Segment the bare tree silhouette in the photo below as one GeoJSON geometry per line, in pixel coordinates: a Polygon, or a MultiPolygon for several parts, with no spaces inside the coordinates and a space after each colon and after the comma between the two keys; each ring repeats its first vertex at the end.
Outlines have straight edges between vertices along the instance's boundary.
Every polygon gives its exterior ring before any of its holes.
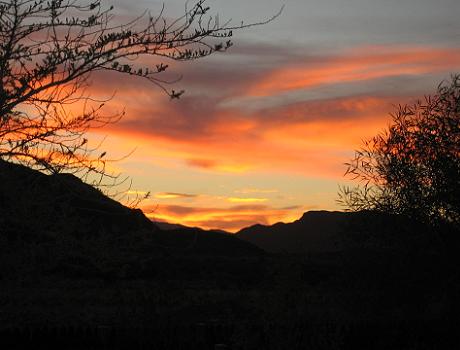
{"type": "Polygon", "coordinates": [[[444,82],[439,85],[436,93],[412,105],[403,105],[392,115],[393,121],[388,129],[364,143],[364,147],[356,152],[353,160],[346,164],[348,168],[346,174],[362,183],[354,188],[342,188],[339,194],[339,202],[352,211],[371,210],[403,215],[435,226],[447,224],[451,227],[460,228],[460,75],[454,75],[450,82],[444,82]]]}
{"type": "Polygon", "coordinates": [[[278,14],[261,22],[234,25],[230,22],[220,23],[218,18],[210,15],[210,7],[206,5],[206,0],[195,1],[192,6],[185,6],[185,12],[180,18],[170,19],[164,15],[164,6],[156,16],[146,13],[126,23],[118,23],[111,7],[105,7],[102,0],[10,0],[0,2],[0,159],[17,162],[48,173],[69,172],[87,180],[89,175],[97,175],[97,179],[116,177],[106,171],[107,155],[96,146],[90,147],[85,135],[90,128],[103,127],[120,119],[124,113],[108,114],[103,113],[105,101],[96,101],[86,92],[91,74],[97,71],[112,71],[145,79],[161,89],[173,99],[180,98],[184,91],[167,90],[166,85],[173,82],[162,79],[162,73],[168,70],[168,60],[189,61],[227,50],[232,44],[231,38],[235,30],[263,24],[272,21],[278,14]],[[150,56],[154,60],[150,66],[137,65],[134,61],[141,56],[150,56]],[[81,112],[74,112],[77,105],[81,112]]]}

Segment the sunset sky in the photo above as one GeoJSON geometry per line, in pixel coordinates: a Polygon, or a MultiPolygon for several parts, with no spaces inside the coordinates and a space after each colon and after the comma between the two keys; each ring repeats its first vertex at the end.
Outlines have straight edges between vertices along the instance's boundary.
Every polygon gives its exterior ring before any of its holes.
{"type": "MultiPolygon", "coordinates": [[[[231,18],[234,23],[259,21],[269,17],[285,5],[282,15],[272,23],[235,33],[233,47],[227,52],[197,61],[171,65],[171,71],[184,78],[170,88],[187,90],[181,100],[173,100],[147,81],[114,74],[93,77],[93,87],[100,95],[116,93],[110,108],[125,108],[126,116],[117,124],[92,135],[96,139],[106,137],[105,146],[114,158],[136,150],[128,158],[115,164],[116,168],[132,178],[132,193],[151,192],[151,197],[140,204],[150,218],[193,226],[224,229],[232,232],[255,223],[267,224],[298,219],[304,211],[321,209],[332,210],[342,209],[336,203],[338,187],[346,184],[344,164],[363,140],[382,130],[390,121],[389,114],[398,104],[409,103],[433,91],[441,81],[460,69],[460,0],[208,0],[213,13],[219,13],[222,22],[231,18]]],[[[134,1],[112,1],[120,18],[133,17],[148,8],[153,14],[160,10],[162,2],[150,0],[134,1]]],[[[183,13],[184,0],[166,0],[166,16],[176,17],[183,13]]]]}

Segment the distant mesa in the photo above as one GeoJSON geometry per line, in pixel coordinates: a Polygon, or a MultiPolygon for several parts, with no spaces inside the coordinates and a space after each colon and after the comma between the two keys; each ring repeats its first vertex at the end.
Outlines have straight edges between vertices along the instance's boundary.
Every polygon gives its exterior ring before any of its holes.
{"type": "Polygon", "coordinates": [[[153,222],[155,225],[156,226],[162,230],[167,231],[169,231],[179,229],[189,229],[191,228],[184,225],[170,223],[162,221],[153,221],[153,222]]]}
{"type": "Polygon", "coordinates": [[[217,229],[205,230],[198,227],[194,227],[186,226],[181,224],[171,223],[164,221],[153,221],[154,224],[159,228],[164,231],[169,231],[179,229],[198,229],[205,232],[209,232],[220,233],[228,235],[232,235],[232,234],[224,230],[217,229]]]}
{"type": "Polygon", "coordinates": [[[352,247],[365,246],[372,248],[400,248],[410,246],[429,246],[430,228],[405,217],[369,211],[354,212],[324,211],[308,211],[300,219],[291,223],[277,223],[271,226],[255,225],[241,230],[235,234],[240,239],[254,244],[270,253],[304,254],[313,253],[329,253],[340,252],[352,247]]]}
{"type": "MultiPolygon", "coordinates": [[[[238,238],[254,244],[268,252],[273,253],[306,254],[311,253],[338,252],[344,250],[351,243],[356,243],[385,245],[384,239],[403,244],[401,236],[405,236],[409,240],[415,224],[410,220],[369,211],[357,212],[322,211],[308,211],[300,219],[291,223],[278,223],[271,226],[257,225],[242,229],[236,234],[238,238]]],[[[424,229],[419,227],[418,233],[424,229]]]]}
{"type": "Polygon", "coordinates": [[[283,253],[302,254],[310,252],[331,252],[341,250],[340,238],[345,224],[352,214],[343,212],[313,211],[305,213],[300,219],[292,223],[278,223],[271,226],[255,225],[241,230],[235,235],[241,239],[250,242],[271,253],[283,253]]]}

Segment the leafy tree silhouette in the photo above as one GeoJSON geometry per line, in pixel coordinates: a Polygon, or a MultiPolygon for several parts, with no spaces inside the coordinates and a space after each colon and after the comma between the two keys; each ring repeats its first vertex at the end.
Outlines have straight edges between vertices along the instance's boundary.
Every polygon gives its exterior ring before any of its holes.
{"type": "Polygon", "coordinates": [[[347,175],[360,182],[359,186],[341,188],[339,195],[339,202],[351,211],[371,210],[391,214],[401,215],[430,225],[436,228],[445,227],[460,229],[460,75],[453,75],[449,82],[444,82],[439,85],[435,94],[428,96],[412,105],[402,105],[392,116],[392,124],[383,132],[365,142],[363,147],[355,153],[354,157],[347,165],[347,175]]]}
{"type": "MultiPolygon", "coordinates": [[[[116,22],[112,7],[105,7],[102,0],[9,0],[0,2],[0,159],[20,163],[35,169],[51,173],[68,172],[87,180],[90,174],[99,179],[113,176],[106,171],[107,153],[98,150],[98,146],[91,148],[85,135],[90,128],[101,127],[119,120],[124,113],[112,115],[102,113],[106,101],[96,101],[84,90],[89,86],[91,74],[97,71],[112,71],[149,80],[173,99],[180,98],[184,91],[167,90],[166,85],[173,82],[162,78],[169,67],[166,61],[190,61],[225,51],[232,46],[231,38],[235,30],[268,23],[280,14],[257,23],[232,25],[231,21],[221,24],[218,16],[214,17],[209,14],[210,9],[205,0],[194,1],[192,7],[186,3],[184,15],[174,20],[164,16],[164,5],[158,15],[154,16],[147,12],[127,23],[116,22]],[[134,61],[141,56],[151,56],[153,61],[151,66],[136,65],[134,61]],[[81,112],[77,114],[72,106],[80,106],[81,112]]],[[[92,184],[101,184],[99,180],[92,184]]]]}

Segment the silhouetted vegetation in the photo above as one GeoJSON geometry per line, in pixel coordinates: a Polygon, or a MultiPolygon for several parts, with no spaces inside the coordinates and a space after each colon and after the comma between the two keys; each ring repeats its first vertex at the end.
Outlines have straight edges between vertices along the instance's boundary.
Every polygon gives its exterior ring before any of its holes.
{"type": "Polygon", "coordinates": [[[387,130],[365,142],[364,147],[355,153],[355,157],[348,165],[347,174],[362,184],[355,188],[344,188],[341,192],[340,201],[349,209],[354,211],[371,210],[390,214],[401,215],[416,221],[428,224],[441,231],[460,230],[460,75],[454,75],[451,81],[442,83],[438,88],[436,93],[412,105],[403,105],[392,115],[393,121],[387,130]]]}

